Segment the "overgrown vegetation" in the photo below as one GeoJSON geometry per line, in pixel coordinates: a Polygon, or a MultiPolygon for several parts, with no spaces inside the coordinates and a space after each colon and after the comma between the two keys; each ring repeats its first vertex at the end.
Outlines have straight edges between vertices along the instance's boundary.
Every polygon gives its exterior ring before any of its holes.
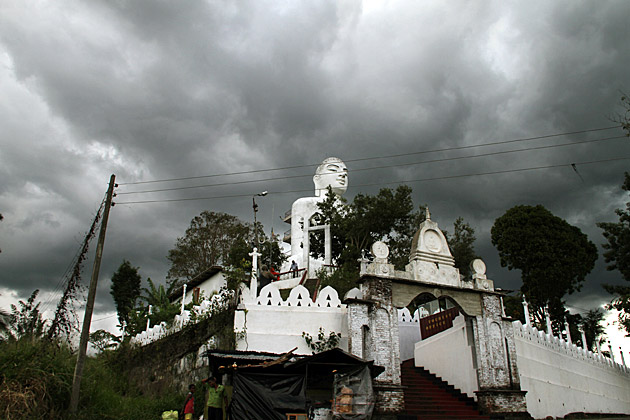
{"type": "MultiPolygon", "coordinates": [[[[38,291],[34,291],[26,302],[21,301],[16,305],[11,305],[12,312],[2,314],[3,326],[0,330],[0,416],[3,420],[41,419],[49,420],[58,419],[87,420],[106,419],[131,420],[158,419],[163,411],[180,408],[184,396],[172,388],[172,381],[161,387],[159,395],[148,393],[146,387],[138,387],[135,381],[131,380],[129,365],[140,365],[134,357],[138,354],[125,345],[116,350],[106,350],[115,339],[110,333],[94,333],[93,342],[101,343],[102,352],[97,356],[87,359],[83,375],[78,413],[70,414],[68,408],[76,359],[74,352],[65,341],[49,339],[47,335],[47,323],[42,319],[37,298],[38,291]]],[[[217,328],[206,328],[209,333],[221,335],[233,313],[226,311],[226,315],[213,321],[217,328]]],[[[196,331],[188,331],[182,334],[200,340],[196,331]]],[[[233,342],[233,331],[225,340],[233,342]]],[[[183,341],[176,337],[175,341],[183,341]]]]}
{"type": "Polygon", "coordinates": [[[327,336],[322,326],[318,330],[317,341],[310,334],[306,332],[302,332],[302,336],[305,340],[308,346],[312,349],[314,354],[333,349],[337,347],[342,334],[331,331],[327,336]]]}
{"type": "Polygon", "coordinates": [[[164,410],[178,408],[182,398],[180,394],[171,390],[164,393],[158,399],[144,396],[143,391],[132,386],[128,380],[125,371],[113,368],[114,364],[109,362],[115,353],[108,351],[86,361],[82,385],[79,410],[73,418],[70,414],[67,405],[69,401],[76,358],[69,347],[40,338],[26,338],[5,340],[0,345],[0,418],[7,420],[38,419],[65,419],[88,420],[105,419],[132,420],[157,419],[164,410]]]}

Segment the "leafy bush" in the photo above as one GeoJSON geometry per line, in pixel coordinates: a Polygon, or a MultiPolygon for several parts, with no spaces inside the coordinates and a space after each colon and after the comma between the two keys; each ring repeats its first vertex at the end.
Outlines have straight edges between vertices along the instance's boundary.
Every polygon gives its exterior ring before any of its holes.
{"type": "Polygon", "coordinates": [[[9,420],[13,419],[30,418],[52,419],[59,418],[64,411],[69,400],[74,368],[74,363],[69,349],[51,344],[42,340],[21,339],[23,340],[11,340],[0,343],[0,417],[9,420]]]}
{"type": "Polygon", "coordinates": [[[117,364],[112,362],[117,356],[115,352],[107,351],[97,357],[87,359],[81,384],[81,398],[78,412],[72,416],[68,410],[75,363],[76,359],[69,348],[43,340],[22,339],[0,342],[0,418],[7,420],[36,419],[50,420],[57,419],[89,420],[104,419],[129,420],[158,419],[163,411],[180,408],[184,396],[172,391],[157,398],[150,398],[144,395],[142,391],[131,386],[125,373],[115,368],[117,364]]]}
{"type": "Polygon", "coordinates": [[[337,347],[342,334],[331,331],[327,337],[323,328],[324,327],[320,327],[318,332],[317,341],[307,332],[302,332],[302,336],[305,340],[308,346],[312,349],[314,354],[333,349],[337,347]]]}

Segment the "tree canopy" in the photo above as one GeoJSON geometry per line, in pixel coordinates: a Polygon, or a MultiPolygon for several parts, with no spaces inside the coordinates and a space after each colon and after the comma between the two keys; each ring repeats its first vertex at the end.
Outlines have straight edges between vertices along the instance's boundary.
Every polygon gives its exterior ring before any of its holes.
{"type": "Polygon", "coordinates": [[[123,262],[112,276],[110,292],[114,300],[116,307],[120,326],[129,321],[129,312],[136,306],[136,300],[140,297],[141,287],[141,277],[138,272],[139,268],[133,267],[129,261],[123,259],[123,262]]]}
{"type": "MultiPolygon", "coordinates": [[[[602,245],[605,250],[603,254],[606,262],[608,270],[618,270],[626,281],[630,281],[630,201],[627,201],[625,209],[616,209],[615,212],[618,217],[618,222],[604,222],[596,224],[603,230],[603,235],[607,242],[602,245]]],[[[609,292],[617,296],[612,301],[610,307],[620,311],[619,319],[620,323],[630,336],[630,286],[623,286],[605,285],[604,288],[609,292]]],[[[630,192],[630,173],[625,172],[625,181],[621,188],[625,191],[630,192]]]]}
{"type": "MultiPolygon", "coordinates": [[[[365,253],[369,253],[369,248],[375,241],[384,241],[390,249],[389,260],[398,270],[403,270],[408,263],[410,250],[413,237],[425,217],[425,205],[415,210],[412,198],[412,188],[402,184],[395,189],[383,188],[376,195],[358,194],[351,203],[339,198],[329,190],[324,201],[318,204],[319,212],[314,218],[313,224],[331,224],[331,247],[333,263],[339,267],[336,271],[327,275],[321,275],[322,285],[333,285],[340,294],[352,287],[358,275],[359,267],[358,259],[365,253]]],[[[454,234],[447,238],[458,268],[465,274],[471,260],[475,258],[474,245],[474,229],[461,218],[454,223],[454,234]]],[[[324,257],[324,234],[316,232],[311,237],[311,255],[316,258],[324,257]]]]}
{"type": "Polygon", "coordinates": [[[476,239],[475,234],[475,230],[460,217],[455,220],[454,225],[453,235],[450,235],[447,231],[443,231],[450,249],[451,253],[455,260],[455,267],[459,269],[461,274],[467,278],[471,276],[471,270],[470,265],[473,260],[478,257],[474,248],[474,243],[476,239]]]}
{"type": "Polygon", "coordinates": [[[193,218],[189,227],[186,231],[184,236],[177,239],[175,247],[169,251],[167,258],[171,263],[167,277],[171,283],[179,284],[191,279],[208,268],[225,263],[229,260],[230,252],[235,245],[247,243],[250,233],[251,225],[241,221],[235,216],[218,212],[203,211],[200,215],[193,218]]]}
{"type": "MultiPolygon", "coordinates": [[[[329,189],[324,201],[318,204],[321,219],[320,223],[330,224],[332,241],[332,260],[339,266],[352,266],[358,270],[358,260],[361,256],[363,251],[367,250],[375,241],[381,240],[388,244],[390,251],[390,261],[401,269],[408,261],[409,250],[413,236],[421,220],[421,215],[419,211],[414,212],[413,201],[411,197],[412,188],[402,185],[393,190],[388,188],[381,189],[377,195],[373,196],[358,193],[350,204],[339,198],[329,189]]],[[[311,253],[315,258],[324,257],[323,235],[314,234],[312,238],[311,253]]]]}
{"type": "Polygon", "coordinates": [[[3,312],[4,324],[0,331],[0,341],[4,339],[19,340],[23,338],[36,339],[40,338],[46,333],[46,322],[43,318],[40,308],[41,303],[36,300],[40,290],[34,290],[26,302],[20,300],[17,306],[13,304],[10,305],[11,311],[10,315],[3,312]]]}
{"type": "Polygon", "coordinates": [[[541,205],[534,206],[520,205],[510,209],[503,215],[496,219],[491,231],[492,242],[499,252],[501,266],[521,270],[522,284],[521,290],[533,308],[532,314],[540,321],[542,317],[541,309],[546,305],[557,308],[557,312],[564,312],[563,296],[579,291],[587,275],[593,268],[598,254],[595,246],[580,229],[553,214],[541,205]]]}

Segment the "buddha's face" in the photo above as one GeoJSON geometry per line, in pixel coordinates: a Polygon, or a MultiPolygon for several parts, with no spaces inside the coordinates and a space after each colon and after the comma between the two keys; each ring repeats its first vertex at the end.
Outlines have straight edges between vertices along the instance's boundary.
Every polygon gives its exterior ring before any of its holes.
{"type": "Polygon", "coordinates": [[[325,191],[329,185],[336,194],[341,195],[347,190],[348,182],[348,173],[346,165],[339,158],[327,158],[317,169],[316,174],[313,179],[315,184],[316,191],[316,195],[320,195],[325,194],[325,191]]]}

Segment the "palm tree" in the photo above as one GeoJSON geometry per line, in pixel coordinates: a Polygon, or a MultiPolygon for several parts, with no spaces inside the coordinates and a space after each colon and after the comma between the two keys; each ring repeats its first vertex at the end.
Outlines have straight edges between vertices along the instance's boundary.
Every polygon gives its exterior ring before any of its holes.
{"type": "Polygon", "coordinates": [[[139,298],[152,307],[151,324],[156,324],[163,321],[167,322],[171,322],[179,310],[178,306],[170,301],[169,297],[176,286],[174,282],[166,289],[162,283],[156,287],[155,283],[148,277],[149,288],[143,288],[142,291],[146,294],[139,298]]]}
{"type": "Polygon", "coordinates": [[[140,299],[144,300],[148,305],[152,305],[154,309],[157,308],[165,308],[171,305],[169,297],[172,292],[174,288],[174,284],[172,284],[166,289],[162,283],[156,287],[155,283],[148,277],[149,288],[143,288],[142,291],[147,294],[140,297],[140,299]]]}
{"type": "Polygon", "coordinates": [[[600,337],[605,333],[605,328],[602,324],[604,317],[604,313],[598,309],[596,310],[589,310],[583,319],[582,326],[584,330],[587,341],[588,344],[584,346],[594,352],[596,348],[596,341],[601,341],[600,337]]]}

